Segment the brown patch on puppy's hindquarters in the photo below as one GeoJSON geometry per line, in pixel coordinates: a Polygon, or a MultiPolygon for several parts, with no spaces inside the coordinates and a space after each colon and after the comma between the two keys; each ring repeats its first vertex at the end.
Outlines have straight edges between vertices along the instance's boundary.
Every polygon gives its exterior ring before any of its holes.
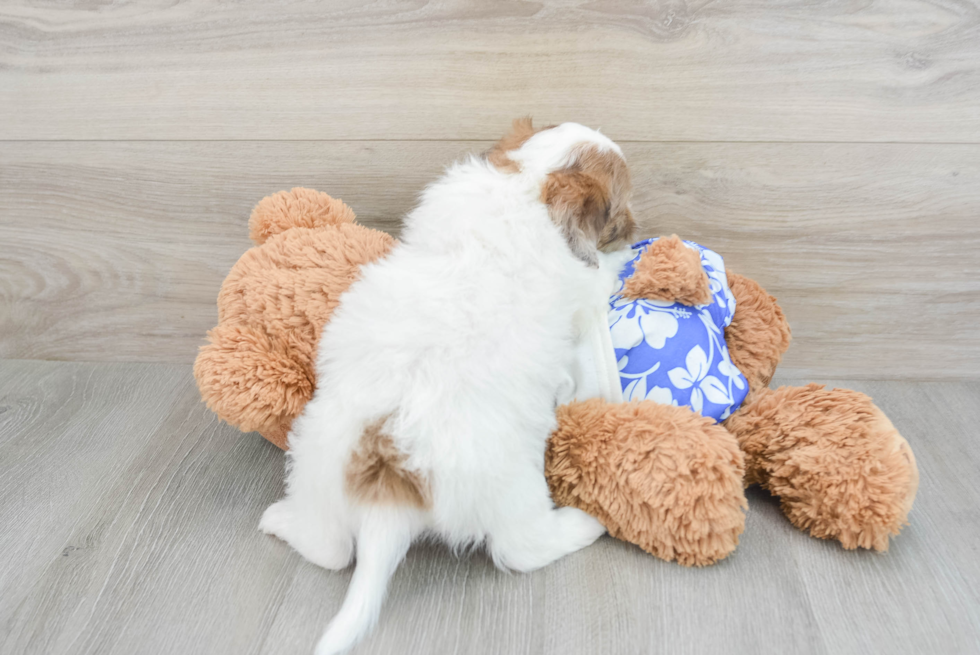
{"type": "Polygon", "coordinates": [[[351,498],[363,503],[405,505],[426,509],[431,505],[431,491],[428,484],[418,472],[409,470],[404,466],[407,456],[396,447],[389,435],[384,432],[384,424],[388,417],[383,417],[365,427],[345,469],[345,488],[351,498]]]}

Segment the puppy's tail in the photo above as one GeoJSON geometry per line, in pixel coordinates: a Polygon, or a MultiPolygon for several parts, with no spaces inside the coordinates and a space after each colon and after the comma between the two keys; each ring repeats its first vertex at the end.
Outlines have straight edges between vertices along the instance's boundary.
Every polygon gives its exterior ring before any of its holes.
{"type": "Polygon", "coordinates": [[[334,655],[346,652],[360,641],[374,626],[377,621],[390,578],[406,554],[416,530],[414,516],[403,508],[376,506],[368,509],[365,513],[357,536],[356,553],[356,567],[341,609],[331,622],[316,647],[315,655],[334,655]]]}

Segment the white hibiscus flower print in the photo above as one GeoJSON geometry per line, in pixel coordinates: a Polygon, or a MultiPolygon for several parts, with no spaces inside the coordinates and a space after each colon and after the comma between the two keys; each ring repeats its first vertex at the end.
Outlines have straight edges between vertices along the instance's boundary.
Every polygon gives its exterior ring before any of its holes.
{"type": "Polygon", "coordinates": [[[658,386],[654,386],[648,393],[646,397],[651,400],[659,404],[672,405],[677,405],[677,401],[673,397],[671,390],[668,388],[658,386]]]}
{"type": "Polygon", "coordinates": [[[659,311],[644,312],[637,308],[633,318],[627,318],[627,311],[621,312],[618,318],[611,326],[612,339],[617,348],[629,349],[635,347],[645,340],[651,348],[660,349],[664,347],[666,340],[676,335],[678,328],[678,321],[671,313],[659,311]]]}
{"type": "Polygon", "coordinates": [[[717,365],[718,370],[720,374],[731,379],[732,383],[739,389],[743,389],[744,385],[740,371],[731,361],[727,348],[720,348],[721,360],[717,365]]]}
{"type": "MultiPolygon", "coordinates": [[[[715,420],[724,420],[743,399],[749,385],[733,363],[725,345],[724,329],[731,323],[735,309],[735,299],[729,287],[722,256],[694,243],[685,241],[686,245],[701,254],[701,263],[707,276],[713,298],[711,302],[693,307],[674,302],[643,299],[631,300],[621,295],[626,279],[635,270],[628,266],[621,271],[616,291],[610,299],[609,324],[624,396],[627,400],[648,399],[663,404],[690,406],[694,410],[715,420]]],[[[633,245],[633,265],[652,240],[633,245]]]]}
{"type": "Polygon", "coordinates": [[[623,394],[626,401],[639,400],[651,400],[659,404],[670,405],[677,405],[677,401],[673,397],[672,391],[668,388],[657,386],[648,389],[646,381],[648,377],[645,375],[630,382],[624,390],[623,394]]]}
{"type": "Polygon", "coordinates": [[[712,269],[716,272],[724,271],[725,270],[723,258],[717,253],[706,248],[699,248],[703,266],[706,268],[710,267],[712,269]]]}
{"type": "Polygon", "coordinates": [[[731,403],[731,399],[726,388],[716,376],[707,375],[710,367],[707,356],[701,346],[697,345],[688,352],[685,361],[686,368],[678,367],[668,371],[668,376],[672,384],[679,389],[685,389],[693,387],[690,399],[692,409],[701,414],[705,398],[713,403],[722,405],[731,403]]]}

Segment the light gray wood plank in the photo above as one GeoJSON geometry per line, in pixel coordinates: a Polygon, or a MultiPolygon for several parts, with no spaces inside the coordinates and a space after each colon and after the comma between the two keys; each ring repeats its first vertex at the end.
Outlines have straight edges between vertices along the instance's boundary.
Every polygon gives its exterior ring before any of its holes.
{"type": "Polygon", "coordinates": [[[980,383],[898,384],[833,380],[830,385],[855,388],[872,396],[910,443],[916,456],[921,478],[916,503],[910,516],[911,525],[894,541],[887,555],[867,552],[842,553],[835,543],[795,540],[791,543],[815,616],[831,652],[856,654],[880,651],[883,644],[896,644],[889,652],[916,653],[980,653],[980,562],[976,556],[976,545],[980,530],[980,491],[973,482],[980,477],[980,460],[976,453],[976,426],[980,420],[980,383]]]}
{"type": "MultiPolygon", "coordinates": [[[[0,553],[0,590],[0,616],[7,618],[23,609],[18,603],[25,593],[54,567],[56,571],[97,549],[106,533],[118,528],[111,507],[128,495],[129,490],[114,485],[118,471],[130,471],[126,481],[133,481],[141,448],[148,445],[138,437],[151,431],[165,418],[180,392],[174,380],[187,374],[185,367],[120,365],[104,372],[94,367],[28,361],[4,363],[0,369],[0,433],[0,553]],[[88,523],[87,529],[79,529],[79,522],[88,523]]],[[[51,602],[69,604],[78,599],[67,594],[62,598],[50,598],[51,602]]],[[[35,643],[42,650],[46,643],[35,643]]]]}
{"type": "Polygon", "coordinates": [[[0,139],[492,139],[516,116],[529,112],[546,121],[574,120],[603,127],[613,138],[644,140],[881,141],[980,142],[980,10],[974,1],[881,0],[857,4],[788,0],[776,3],[714,2],[635,2],[630,0],[477,2],[465,1],[366,3],[356,0],[287,3],[198,1],[191,3],[57,4],[10,0],[0,10],[0,139]]]}
{"type": "Polygon", "coordinates": [[[141,653],[238,652],[259,638],[275,614],[266,611],[296,562],[278,557],[266,567],[255,562],[271,544],[254,538],[261,509],[281,491],[281,452],[254,435],[244,435],[218,422],[201,404],[187,366],[101,365],[18,361],[0,366],[0,405],[10,408],[0,415],[0,437],[3,443],[0,500],[5,574],[0,579],[1,652],[22,653],[141,653]]]}
{"type": "MultiPolygon", "coordinates": [[[[223,277],[248,246],[246,220],[253,203],[268,193],[298,185],[315,187],[347,200],[365,224],[397,233],[400,217],[412,206],[420,189],[458,156],[485,148],[488,142],[370,142],[316,143],[272,142],[200,143],[0,143],[0,337],[0,356],[47,359],[190,362],[216,318],[215,301],[223,277]]],[[[718,250],[733,269],[757,279],[781,300],[796,337],[782,369],[800,375],[919,379],[975,376],[980,361],[980,147],[969,145],[844,144],[629,144],[624,144],[636,181],[635,211],[644,237],[675,232],[718,250]]]]}
{"type": "MultiPolygon", "coordinates": [[[[240,434],[220,424],[198,402],[188,366],[0,361],[0,521],[6,528],[0,536],[0,652],[182,655],[189,652],[269,654],[310,652],[318,635],[339,606],[351,572],[331,573],[307,564],[282,543],[255,530],[261,511],[281,493],[282,455],[255,434],[240,434]]],[[[974,553],[980,530],[975,481],[980,464],[973,442],[980,411],[980,383],[858,382],[845,383],[872,395],[913,445],[923,478],[911,524],[884,555],[847,551],[797,532],[781,515],[776,500],[753,488],[743,541],[731,557],[712,568],[688,569],[657,560],[628,545],[605,537],[595,545],[529,576],[500,573],[481,552],[460,560],[438,545],[416,545],[396,575],[378,629],[355,653],[651,653],[863,653],[974,652],[980,644],[980,569],[974,553]]],[[[776,382],[799,384],[802,380],[780,376],[776,382]]]]}
{"type": "MultiPolygon", "coordinates": [[[[555,655],[597,652],[634,653],[661,652],[696,654],[705,652],[766,653],[773,643],[791,653],[826,653],[795,564],[784,556],[785,537],[796,532],[783,519],[774,503],[764,503],[749,514],[747,531],[736,557],[708,569],[688,569],[656,560],[633,546],[605,537],[584,552],[576,553],[530,576],[499,573],[481,553],[461,562],[440,546],[414,547],[393,581],[379,628],[354,652],[381,655],[387,653],[518,653],[555,655]],[[754,603],[753,612],[737,611],[733,604],[754,603]]],[[[268,654],[301,652],[315,641],[341,602],[310,602],[316,582],[297,574],[261,652],[268,654]]]]}
{"type": "Polygon", "coordinates": [[[794,340],[781,369],[789,375],[864,378],[904,377],[909,379],[971,377],[980,363],[980,334],[975,317],[980,314],[980,200],[973,191],[980,186],[980,149],[973,146],[870,146],[851,144],[675,144],[631,147],[630,167],[637,173],[637,208],[647,234],[676,232],[716,249],[732,269],[755,279],[779,299],[794,331],[794,340]],[[960,185],[964,174],[970,182],[960,185]]]}
{"type": "Polygon", "coordinates": [[[409,208],[419,190],[466,147],[459,144],[424,144],[417,148],[394,147],[395,161],[381,163],[393,150],[385,143],[356,144],[250,143],[142,143],[0,144],[0,282],[0,356],[27,358],[181,362],[191,362],[206,332],[218,320],[215,306],[219,285],[233,264],[248,247],[247,222],[251,207],[266,194],[297,185],[324,189],[351,202],[367,225],[391,229],[397,226],[399,215],[409,208]]]}

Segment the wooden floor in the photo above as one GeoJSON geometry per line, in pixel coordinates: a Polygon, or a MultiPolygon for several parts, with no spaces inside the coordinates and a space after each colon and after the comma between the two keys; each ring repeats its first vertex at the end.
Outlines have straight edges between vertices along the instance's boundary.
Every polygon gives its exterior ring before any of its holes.
{"type": "MultiPolygon", "coordinates": [[[[218,422],[200,403],[188,365],[0,361],[0,652],[14,654],[172,655],[310,652],[318,634],[338,608],[350,576],[316,568],[256,528],[261,512],[281,494],[283,454],[254,434],[242,434],[218,422]]],[[[715,567],[688,569],[656,559],[627,544],[605,537],[593,546],[529,576],[500,573],[482,553],[460,560],[438,546],[415,546],[395,577],[379,628],[356,653],[585,655],[595,653],[747,654],[788,653],[980,653],[980,457],[975,444],[980,415],[980,382],[890,382],[847,383],[872,395],[908,439],[916,453],[923,478],[910,525],[885,555],[844,551],[835,544],[811,539],[790,526],[771,497],[753,489],[745,534],[735,554],[715,567]]]]}

